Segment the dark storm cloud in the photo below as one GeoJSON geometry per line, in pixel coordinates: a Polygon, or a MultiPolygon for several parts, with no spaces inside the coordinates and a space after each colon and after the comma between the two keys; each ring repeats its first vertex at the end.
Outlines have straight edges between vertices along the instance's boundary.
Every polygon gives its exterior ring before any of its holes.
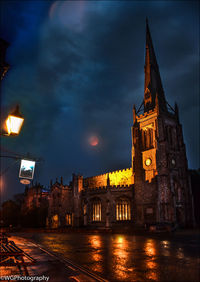
{"type": "Polygon", "coordinates": [[[52,178],[61,175],[68,180],[72,172],[78,172],[91,175],[131,166],[131,140],[132,108],[134,103],[139,107],[143,98],[145,37],[145,17],[149,16],[150,28],[167,99],[173,106],[176,100],[180,107],[181,122],[184,122],[184,134],[191,136],[186,138],[186,145],[191,142],[195,146],[190,146],[188,157],[190,166],[198,167],[196,153],[198,141],[192,128],[198,131],[198,124],[193,122],[198,114],[197,75],[198,48],[197,31],[197,2],[168,2],[164,1],[150,2],[136,2],[108,1],[90,2],[78,1],[70,2],[58,1],[53,4],[42,2],[31,2],[27,3],[21,2],[19,6],[7,4],[7,15],[13,15],[14,20],[6,20],[8,35],[7,39],[11,39],[10,55],[9,60],[15,64],[9,72],[3,86],[6,107],[18,100],[27,119],[22,134],[16,139],[7,141],[7,145],[21,152],[30,152],[45,159],[44,165],[40,165],[36,177],[45,184],[52,178]],[[92,135],[96,135],[100,140],[99,146],[91,148],[88,144],[88,138],[92,135]]]}

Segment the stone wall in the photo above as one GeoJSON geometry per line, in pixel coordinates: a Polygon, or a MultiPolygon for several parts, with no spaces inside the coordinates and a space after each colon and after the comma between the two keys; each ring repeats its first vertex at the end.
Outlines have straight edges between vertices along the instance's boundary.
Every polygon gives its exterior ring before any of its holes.
{"type": "Polygon", "coordinates": [[[130,225],[134,223],[135,217],[133,210],[134,210],[133,199],[133,193],[134,187],[130,185],[131,186],[121,187],[117,186],[89,189],[82,194],[82,201],[84,204],[85,209],[85,213],[84,220],[84,226],[107,227],[117,227],[121,226],[122,229],[126,225],[130,225]],[[131,214],[131,220],[123,221],[117,221],[116,216],[116,204],[119,199],[125,199],[130,202],[131,214]],[[95,199],[98,199],[101,203],[101,221],[97,222],[93,222],[92,217],[92,204],[95,199]]]}

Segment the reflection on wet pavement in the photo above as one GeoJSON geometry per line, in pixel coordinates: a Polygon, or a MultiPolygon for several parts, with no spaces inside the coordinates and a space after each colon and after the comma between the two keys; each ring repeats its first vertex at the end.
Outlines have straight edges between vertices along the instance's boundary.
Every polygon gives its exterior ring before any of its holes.
{"type": "Polygon", "coordinates": [[[146,266],[147,270],[146,277],[148,279],[150,279],[154,281],[158,281],[158,275],[157,264],[155,260],[156,258],[156,253],[155,242],[152,240],[147,240],[144,247],[146,255],[146,266]]]}
{"type": "Polygon", "coordinates": [[[108,234],[47,234],[30,234],[32,239],[47,247],[52,251],[56,252],[63,256],[80,265],[111,281],[172,281],[188,282],[188,276],[192,282],[199,281],[199,254],[198,250],[199,244],[198,242],[190,244],[186,242],[167,240],[162,240],[158,238],[152,238],[149,236],[144,236],[108,234]]]}
{"type": "Polygon", "coordinates": [[[91,253],[91,255],[93,262],[93,267],[92,265],[91,269],[93,272],[102,273],[103,271],[102,263],[103,257],[101,254],[101,248],[102,244],[101,241],[101,237],[98,235],[91,235],[88,239],[90,244],[93,249],[91,253]]]}
{"type": "Polygon", "coordinates": [[[113,241],[112,251],[113,255],[113,272],[117,279],[122,281],[128,278],[128,274],[127,269],[129,255],[128,254],[128,244],[124,237],[122,236],[117,236],[113,241]]]}

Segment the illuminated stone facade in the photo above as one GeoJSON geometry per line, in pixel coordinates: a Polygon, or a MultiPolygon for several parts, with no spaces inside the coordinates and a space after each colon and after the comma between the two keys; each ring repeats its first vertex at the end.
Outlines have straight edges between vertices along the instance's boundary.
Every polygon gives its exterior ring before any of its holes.
{"type": "Polygon", "coordinates": [[[132,170],[132,168],[128,168],[126,169],[120,170],[106,173],[104,174],[86,178],[83,180],[84,184],[82,184],[86,187],[90,188],[107,186],[108,185],[108,181],[111,186],[123,185],[127,185],[129,186],[133,184],[134,184],[134,180],[132,170]]]}
{"type": "Polygon", "coordinates": [[[83,178],[83,176],[73,175],[73,179],[69,186],[65,186],[61,183],[56,182],[51,188],[49,204],[49,214],[48,221],[49,227],[60,227],[70,225],[74,226],[101,227],[142,226],[142,227],[156,223],[178,224],[182,226],[193,225],[194,221],[191,187],[189,179],[185,146],[183,139],[182,129],[179,119],[178,108],[176,104],[174,110],[166,101],[150,33],[147,22],[146,31],[145,81],[143,103],[137,111],[134,105],[133,112],[132,141],[132,166],[126,169],[107,173],[100,175],[87,178],[83,178]]]}

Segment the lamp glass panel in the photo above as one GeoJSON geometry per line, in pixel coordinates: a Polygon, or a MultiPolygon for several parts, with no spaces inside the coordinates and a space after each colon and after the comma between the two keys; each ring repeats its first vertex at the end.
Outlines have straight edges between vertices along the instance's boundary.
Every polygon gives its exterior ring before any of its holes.
{"type": "Polygon", "coordinates": [[[10,115],[9,115],[6,121],[6,123],[8,134],[19,134],[21,128],[24,120],[23,118],[18,117],[10,115]]]}

